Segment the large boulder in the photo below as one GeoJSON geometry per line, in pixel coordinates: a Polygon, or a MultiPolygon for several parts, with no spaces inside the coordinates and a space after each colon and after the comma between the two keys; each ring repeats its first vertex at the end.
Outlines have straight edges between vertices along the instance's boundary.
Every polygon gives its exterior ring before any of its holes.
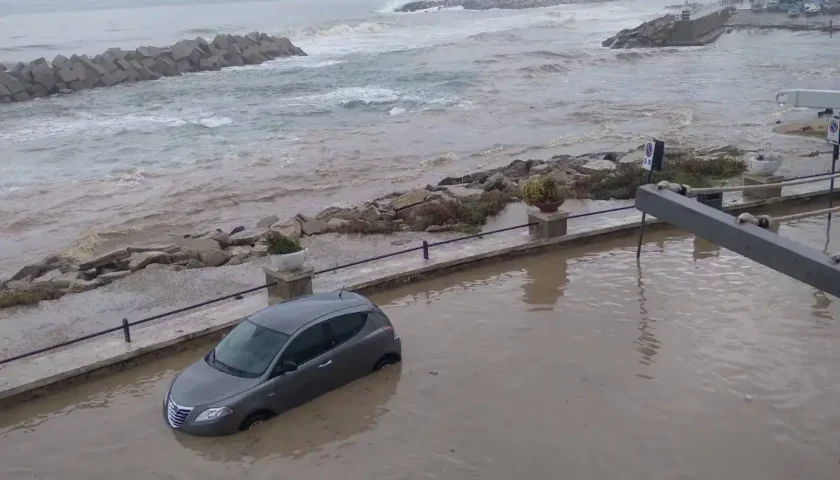
{"type": "Polygon", "coordinates": [[[37,263],[24,266],[10,278],[10,281],[31,281],[41,276],[47,272],[58,270],[65,272],[71,271],[74,269],[72,260],[58,255],[49,255],[37,263]]]}
{"type": "Polygon", "coordinates": [[[603,171],[611,171],[616,169],[616,164],[608,160],[602,159],[596,159],[588,162],[579,168],[581,172],[585,173],[590,174],[603,171]]]}
{"type": "Polygon", "coordinates": [[[216,267],[224,265],[230,258],[230,254],[226,251],[219,249],[206,251],[201,253],[200,257],[200,261],[205,265],[211,267],[216,267]]]}
{"type": "Polygon", "coordinates": [[[140,270],[153,263],[160,263],[167,264],[171,263],[169,253],[158,251],[148,251],[134,254],[129,261],[129,269],[133,272],[140,270]]]}
{"type": "Polygon", "coordinates": [[[259,64],[265,61],[264,56],[260,52],[259,48],[255,45],[253,45],[248,47],[243,50],[242,57],[247,65],[254,65],[259,64]]]}
{"type": "Polygon", "coordinates": [[[286,237],[291,238],[297,240],[302,236],[302,228],[301,223],[294,219],[292,219],[282,223],[275,223],[271,225],[270,230],[277,232],[286,237]]]}
{"type": "Polygon", "coordinates": [[[42,58],[33,62],[31,69],[33,81],[34,82],[40,85],[48,92],[52,92],[56,85],[57,81],[52,67],[42,58]]]}
{"type": "Polygon", "coordinates": [[[390,207],[394,210],[398,212],[401,210],[415,206],[425,202],[436,195],[435,194],[425,189],[418,189],[406,193],[390,201],[390,207]]]}
{"type": "Polygon", "coordinates": [[[26,91],[26,86],[20,82],[20,80],[4,72],[0,72],[0,84],[4,87],[9,91],[11,95],[26,91]]]}
{"type": "Polygon", "coordinates": [[[246,230],[238,232],[230,236],[230,241],[231,245],[237,246],[246,245],[253,245],[263,237],[266,230],[260,229],[258,230],[246,230]]]}

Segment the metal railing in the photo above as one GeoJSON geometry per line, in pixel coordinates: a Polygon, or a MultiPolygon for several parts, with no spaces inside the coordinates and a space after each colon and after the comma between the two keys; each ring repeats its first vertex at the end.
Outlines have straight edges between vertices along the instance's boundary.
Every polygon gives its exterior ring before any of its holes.
{"type": "MultiPolygon", "coordinates": [[[[62,348],[98,337],[121,331],[127,344],[131,342],[131,327],[137,326],[190,311],[220,302],[233,299],[240,300],[246,295],[276,285],[276,281],[208,300],[131,322],[124,318],[119,326],[102,330],[50,346],[41,348],[0,360],[0,366],[9,363],[62,348]]],[[[528,223],[431,243],[424,240],[420,246],[405,249],[340,265],[330,268],[315,271],[313,275],[320,275],[414,252],[421,251],[424,259],[429,260],[429,252],[431,248],[529,227],[537,224],[533,223],[528,223]]],[[[568,219],[575,219],[635,209],[635,205],[631,205],[569,215],[568,219]]],[[[792,178],[789,180],[795,180],[832,175],[829,173],[816,174],[792,178]]]]}

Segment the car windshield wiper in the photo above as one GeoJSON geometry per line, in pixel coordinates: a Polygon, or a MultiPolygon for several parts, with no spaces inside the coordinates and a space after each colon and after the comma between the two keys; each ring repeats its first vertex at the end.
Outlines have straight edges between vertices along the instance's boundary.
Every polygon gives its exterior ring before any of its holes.
{"type": "Polygon", "coordinates": [[[215,349],[210,352],[210,361],[213,366],[221,367],[220,370],[225,371],[231,374],[242,377],[250,377],[253,375],[248,372],[231,366],[217,359],[216,360],[215,349]]]}

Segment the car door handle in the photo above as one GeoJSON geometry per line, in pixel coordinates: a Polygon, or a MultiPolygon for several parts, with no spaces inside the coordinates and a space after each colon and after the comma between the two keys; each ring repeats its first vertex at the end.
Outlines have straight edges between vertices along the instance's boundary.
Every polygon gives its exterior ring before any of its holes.
{"type": "Polygon", "coordinates": [[[317,368],[323,368],[328,366],[332,364],[332,360],[330,360],[318,366],[320,367],[317,368]]]}

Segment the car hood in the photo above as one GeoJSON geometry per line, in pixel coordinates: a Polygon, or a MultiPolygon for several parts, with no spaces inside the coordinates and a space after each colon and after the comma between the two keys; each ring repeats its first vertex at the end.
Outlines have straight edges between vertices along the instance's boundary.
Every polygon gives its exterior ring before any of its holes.
{"type": "Polygon", "coordinates": [[[186,407],[205,406],[223,400],[252,388],[260,383],[260,378],[242,378],[219,371],[207,364],[205,360],[201,359],[188,367],[178,375],[171,387],[170,396],[175,403],[186,407]]]}

